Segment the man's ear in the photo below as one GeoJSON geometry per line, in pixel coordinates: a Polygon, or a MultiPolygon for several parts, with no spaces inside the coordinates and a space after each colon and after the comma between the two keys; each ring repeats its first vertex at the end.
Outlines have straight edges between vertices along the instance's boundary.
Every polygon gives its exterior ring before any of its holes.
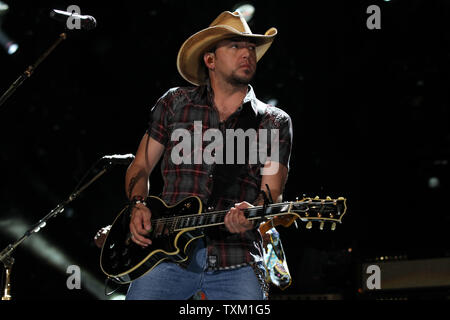
{"type": "Polygon", "coordinates": [[[214,70],[215,66],[215,54],[212,52],[206,52],[203,57],[206,68],[210,70],[214,70]]]}

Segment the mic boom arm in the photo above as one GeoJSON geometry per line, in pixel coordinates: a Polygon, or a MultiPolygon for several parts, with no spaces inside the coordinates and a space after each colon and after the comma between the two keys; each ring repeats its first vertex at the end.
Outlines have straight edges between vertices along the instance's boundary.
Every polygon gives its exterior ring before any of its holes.
{"type": "Polygon", "coordinates": [[[34,71],[40,64],[61,42],[67,38],[67,33],[61,33],[56,41],[52,45],[49,49],[42,54],[34,64],[29,66],[13,83],[8,89],[0,98],[0,109],[6,101],[15,91],[26,79],[30,78],[34,71]]]}

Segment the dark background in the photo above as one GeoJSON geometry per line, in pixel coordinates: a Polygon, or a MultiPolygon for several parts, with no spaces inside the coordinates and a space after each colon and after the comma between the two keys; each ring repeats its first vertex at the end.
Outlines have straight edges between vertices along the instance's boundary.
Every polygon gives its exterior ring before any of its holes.
{"type": "MultiPolygon", "coordinates": [[[[298,3],[279,1],[257,1],[255,17],[250,23],[253,33],[263,33],[273,25],[280,31],[273,45],[260,62],[253,86],[260,100],[277,99],[280,107],[291,115],[294,127],[294,142],[290,174],[284,198],[292,201],[296,196],[344,197],[348,198],[348,213],[336,231],[289,227],[279,229],[294,283],[286,290],[272,289],[274,297],[284,298],[307,294],[337,293],[348,299],[358,298],[359,264],[383,256],[407,259],[450,257],[448,235],[450,216],[446,201],[449,194],[448,162],[450,157],[449,110],[449,32],[450,4],[446,1],[373,1],[304,1],[298,3]],[[374,3],[381,8],[381,30],[368,30],[366,8],[374,3]],[[438,178],[439,186],[429,187],[429,180],[438,178]]],[[[66,10],[70,4],[77,4],[83,13],[96,17],[97,28],[90,31],[69,32],[69,36],[38,68],[31,78],[24,83],[0,110],[0,250],[15,241],[29,228],[67,198],[93,164],[104,155],[134,153],[147,125],[149,110],[158,98],[171,87],[187,85],[176,70],[176,55],[181,44],[192,34],[209,25],[220,12],[233,9],[235,1],[113,1],[95,4],[89,1],[6,1],[11,8],[2,18],[1,29],[21,46],[13,57],[0,50],[0,89],[1,93],[56,40],[65,26],[49,18],[50,9],[66,10]],[[14,234],[18,224],[23,228],[14,234]]],[[[125,203],[124,182],[125,166],[118,166],[98,180],[41,231],[25,241],[14,253],[15,261],[12,277],[13,299],[106,299],[89,289],[85,275],[89,272],[101,285],[105,279],[99,267],[99,250],[92,241],[99,227],[109,225],[125,203]],[[82,290],[67,290],[66,265],[76,264],[81,268],[82,290]],[[57,267],[43,256],[52,246],[69,257],[57,267]],[[33,247],[42,237],[48,242],[44,245],[33,247]]],[[[156,168],[152,193],[159,194],[159,172],[156,168]]]]}

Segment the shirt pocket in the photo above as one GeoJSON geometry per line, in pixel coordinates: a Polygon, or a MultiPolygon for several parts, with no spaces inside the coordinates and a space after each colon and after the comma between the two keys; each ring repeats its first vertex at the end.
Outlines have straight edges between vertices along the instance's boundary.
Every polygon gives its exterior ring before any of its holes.
{"type": "Polygon", "coordinates": [[[191,122],[176,122],[170,125],[169,126],[169,139],[167,151],[170,153],[171,161],[173,165],[184,165],[203,164],[203,137],[204,127],[201,121],[193,121],[191,122]]]}

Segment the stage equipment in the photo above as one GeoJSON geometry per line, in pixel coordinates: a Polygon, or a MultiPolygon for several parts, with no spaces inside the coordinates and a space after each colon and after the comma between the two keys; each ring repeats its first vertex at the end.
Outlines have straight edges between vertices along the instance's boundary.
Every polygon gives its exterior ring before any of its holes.
{"type": "Polygon", "coordinates": [[[423,259],[408,259],[404,256],[391,256],[379,257],[373,261],[360,264],[359,273],[359,283],[358,294],[363,298],[388,299],[389,296],[393,299],[424,298],[434,295],[441,291],[450,297],[450,257],[442,257],[423,259]]]}
{"type": "Polygon", "coordinates": [[[45,227],[48,221],[52,218],[56,217],[59,213],[63,212],[66,206],[74,200],[79,197],[81,193],[93,183],[117,164],[129,164],[135,156],[131,157],[128,155],[117,155],[114,157],[125,158],[128,160],[119,162],[109,160],[105,162],[105,157],[112,157],[110,156],[106,156],[98,159],[80,181],[77,186],[67,199],[58,205],[45,216],[36,223],[32,228],[25,232],[25,234],[16,241],[8,246],[0,252],[0,260],[4,265],[6,274],[4,288],[4,293],[1,300],[11,300],[11,272],[14,261],[12,254],[16,248],[33,234],[38,232],[45,227]],[[84,183],[89,175],[102,163],[104,163],[101,170],[92,178],[88,182],[84,183]]]}
{"type": "MultiPolygon", "coordinates": [[[[49,49],[42,54],[34,64],[29,66],[12,84],[0,98],[0,110],[9,97],[14,93],[17,89],[26,79],[30,78],[33,73],[36,69],[49,55],[62,41],[67,39],[67,30],[66,28],[66,32],[61,33],[55,42],[51,45],[49,49]]],[[[96,22],[94,18],[90,16],[86,16],[74,15],[75,19],[80,19],[80,23],[81,29],[89,30],[96,27],[96,22]]],[[[59,22],[62,19],[61,16],[65,17],[66,21],[71,15],[67,17],[63,14],[65,11],[52,10],[50,14],[51,16],[58,17],[59,22]],[[56,13],[57,11],[62,12],[61,14],[56,13]]],[[[67,22],[64,26],[67,28],[67,22]]],[[[1,33],[0,38],[1,40],[1,33]]]]}

